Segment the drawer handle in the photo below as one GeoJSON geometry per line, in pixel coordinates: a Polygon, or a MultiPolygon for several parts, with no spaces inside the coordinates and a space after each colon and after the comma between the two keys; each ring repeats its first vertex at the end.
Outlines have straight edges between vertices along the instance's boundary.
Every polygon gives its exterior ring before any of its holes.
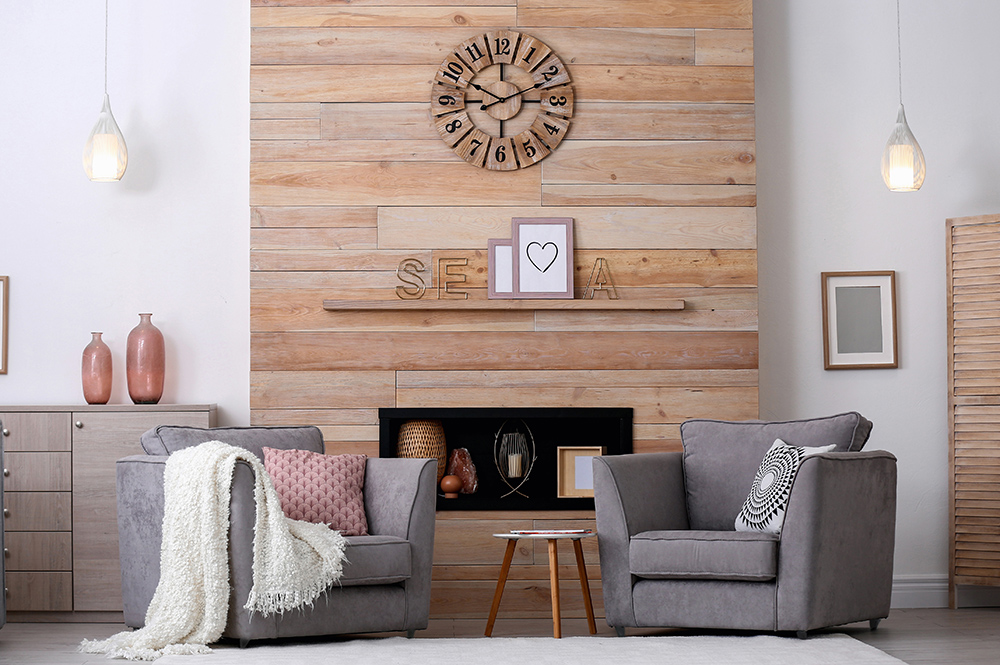
{"type": "Polygon", "coordinates": [[[10,433],[9,429],[5,428],[3,428],[2,432],[3,436],[7,437],[11,434],[10,433]]]}
{"type": "Polygon", "coordinates": [[[9,550],[8,548],[4,548],[3,553],[4,557],[9,557],[9,550]]]}
{"type": "Polygon", "coordinates": [[[5,468],[3,470],[3,476],[5,477],[9,477],[10,474],[9,469],[5,468]]]}
{"type": "Polygon", "coordinates": [[[10,514],[9,510],[5,508],[3,511],[4,518],[5,517],[9,517],[10,515],[10,514]]]}
{"type": "Polygon", "coordinates": [[[78,429],[82,429],[84,425],[83,425],[82,421],[77,420],[74,424],[78,429]]]}

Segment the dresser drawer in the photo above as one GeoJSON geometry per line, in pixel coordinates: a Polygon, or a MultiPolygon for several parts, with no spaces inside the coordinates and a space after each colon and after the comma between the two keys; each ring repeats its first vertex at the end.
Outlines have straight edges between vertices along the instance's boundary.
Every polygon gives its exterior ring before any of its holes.
{"type": "Polygon", "coordinates": [[[72,572],[28,572],[10,571],[6,573],[7,601],[7,612],[28,611],[73,611],[72,592],[72,572]]]}
{"type": "Polygon", "coordinates": [[[5,437],[4,446],[6,451],[71,451],[71,413],[43,413],[0,413],[0,422],[2,422],[5,437]]]}
{"type": "Polygon", "coordinates": [[[19,531],[70,531],[72,527],[72,492],[5,492],[3,499],[3,506],[5,510],[5,528],[6,532],[19,531]]]}
{"type": "Polygon", "coordinates": [[[9,532],[5,534],[4,547],[5,566],[7,571],[72,571],[72,534],[68,532],[26,532],[9,532]]]}
{"type": "Polygon", "coordinates": [[[4,488],[6,492],[29,491],[64,491],[68,492],[72,490],[72,452],[5,452],[3,460],[5,477],[4,488]]]}

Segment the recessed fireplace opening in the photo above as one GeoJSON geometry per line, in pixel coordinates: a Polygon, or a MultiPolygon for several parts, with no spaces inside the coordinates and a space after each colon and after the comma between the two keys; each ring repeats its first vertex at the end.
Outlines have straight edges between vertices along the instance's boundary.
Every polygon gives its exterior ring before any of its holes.
{"type": "Polygon", "coordinates": [[[633,409],[629,408],[575,408],[379,408],[379,453],[381,457],[396,457],[400,426],[406,421],[426,419],[439,420],[443,424],[448,455],[455,448],[467,448],[476,467],[479,484],[476,494],[461,494],[456,498],[446,498],[438,487],[437,510],[593,510],[593,498],[565,495],[574,493],[575,482],[586,487],[590,455],[602,448],[604,456],[631,453],[633,409]],[[506,443],[503,460],[498,455],[498,448],[506,443]],[[578,470],[572,467],[575,459],[581,460],[578,470]]]}

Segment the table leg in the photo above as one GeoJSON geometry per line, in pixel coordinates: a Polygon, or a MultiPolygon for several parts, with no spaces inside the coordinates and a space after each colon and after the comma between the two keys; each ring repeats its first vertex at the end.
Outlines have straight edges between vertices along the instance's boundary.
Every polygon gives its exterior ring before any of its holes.
{"type": "Polygon", "coordinates": [[[490,637],[492,632],[503,592],[508,575],[514,552],[518,541],[515,539],[509,539],[505,553],[504,560],[499,575],[496,589],[485,632],[485,636],[490,637]]]}
{"type": "Polygon", "coordinates": [[[553,621],[553,634],[554,638],[561,638],[561,619],[559,589],[558,567],[557,544],[557,539],[548,539],[548,545],[550,576],[551,597],[553,621]]]}
{"type": "Polygon", "coordinates": [[[588,622],[589,631],[593,636],[597,632],[588,579],[580,539],[573,539],[573,543],[583,595],[586,614],[588,622]]]}

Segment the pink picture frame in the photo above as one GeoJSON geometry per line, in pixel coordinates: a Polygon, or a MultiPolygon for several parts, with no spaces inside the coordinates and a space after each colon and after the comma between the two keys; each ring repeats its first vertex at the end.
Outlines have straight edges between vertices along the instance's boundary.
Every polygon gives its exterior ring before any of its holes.
{"type": "Polygon", "coordinates": [[[573,258],[573,218],[512,218],[512,252],[513,288],[512,299],[574,299],[573,258]]]}
{"type": "Polygon", "coordinates": [[[513,299],[513,260],[512,239],[488,239],[488,299],[513,299]]]}

